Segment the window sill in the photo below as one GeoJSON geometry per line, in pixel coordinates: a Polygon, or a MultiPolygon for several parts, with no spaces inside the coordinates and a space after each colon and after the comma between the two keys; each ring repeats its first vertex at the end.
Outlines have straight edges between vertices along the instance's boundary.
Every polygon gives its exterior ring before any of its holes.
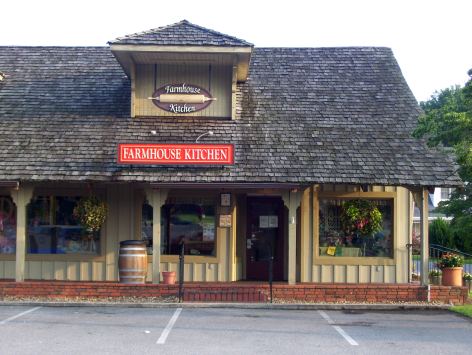
{"type": "MultiPolygon", "coordinates": [[[[214,256],[191,255],[190,255],[185,255],[185,263],[218,263],[219,261],[218,257],[214,256]]],[[[169,262],[173,262],[178,263],[179,261],[179,256],[177,255],[161,255],[161,263],[169,262]]],[[[152,262],[152,255],[149,255],[148,261],[152,262]]]]}
{"type": "Polygon", "coordinates": [[[396,265],[395,257],[354,257],[332,256],[320,256],[316,255],[313,264],[316,265],[363,265],[368,266],[370,265],[379,266],[383,265],[388,266],[392,266],[396,265]]]}

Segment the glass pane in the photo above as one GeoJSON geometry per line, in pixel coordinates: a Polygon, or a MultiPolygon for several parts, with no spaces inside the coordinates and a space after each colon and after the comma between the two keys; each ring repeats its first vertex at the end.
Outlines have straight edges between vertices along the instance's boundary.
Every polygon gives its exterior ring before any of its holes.
{"type": "Polygon", "coordinates": [[[216,218],[214,205],[189,203],[180,203],[178,204],[167,204],[163,206],[164,226],[162,233],[164,239],[160,249],[163,254],[170,254],[174,255],[179,254],[181,242],[185,242],[185,253],[189,255],[215,255],[216,218]]]}
{"type": "Polygon", "coordinates": [[[342,203],[347,200],[335,199],[320,199],[319,220],[319,250],[320,256],[371,257],[393,257],[393,200],[372,200],[382,215],[382,230],[372,235],[360,235],[359,233],[343,230],[341,221],[342,203]]]}
{"type": "Polygon", "coordinates": [[[153,207],[147,203],[144,203],[142,206],[141,230],[141,239],[146,241],[147,250],[148,254],[152,254],[153,240],[153,207]]]}
{"type": "Polygon", "coordinates": [[[74,216],[73,211],[80,197],[58,196],[41,196],[33,199],[28,206],[27,214],[28,218],[28,235],[27,242],[28,253],[39,254],[72,254],[76,253],[85,254],[100,254],[100,232],[89,232],[82,227],[74,216]]]}
{"type": "Polygon", "coordinates": [[[10,196],[0,196],[0,254],[15,254],[16,250],[16,208],[10,196]]]}

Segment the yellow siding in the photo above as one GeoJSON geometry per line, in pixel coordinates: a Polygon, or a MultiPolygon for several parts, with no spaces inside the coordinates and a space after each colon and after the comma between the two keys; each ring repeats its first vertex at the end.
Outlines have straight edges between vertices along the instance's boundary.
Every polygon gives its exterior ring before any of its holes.
{"type": "Polygon", "coordinates": [[[155,116],[174,117],[180,115],[162,110],[153,104],[152,100],[147,99],[153,95],[155,90],[167,84],[172,84],[185,83],[199,86],[209,91],[217,100],[211,103],[208,107],[203,110],[185,115],[185,116],[206,117],[221,117],[230,118],[232,111],[232,66],[221,64],[212,64],[210,69],[209,65],[202,65],[194,64],[180,65],[165,64],[153,65],[148,64],[144,65],[137,65],[136,70],[136,82],[134,106],[136,116],[155,116]]]}

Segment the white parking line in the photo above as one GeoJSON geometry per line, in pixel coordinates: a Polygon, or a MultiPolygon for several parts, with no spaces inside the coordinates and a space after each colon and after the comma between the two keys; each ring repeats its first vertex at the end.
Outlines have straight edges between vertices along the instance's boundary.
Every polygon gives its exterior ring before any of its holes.
{"type": "Polygon", "coordinates": [[[318,313],[339,333],[350,345],[354,346],[358,346],[359,344],[350,336],[340,327],[336,325],[334,321],[323,311],[318,309],[318,313]]]}
{"type": "Polygon", "coordinates": [[[40,306],[38,307],[36,307],[23,312],[16,315],[8,318],[2,321],[0,321],[0,325],[3,325],[9,322],[22,316],[35,311],[41,308],[40,306]]]}
{"type": "Polygon", "coordinates": [[[172,317],[169,321],[167,325],[161,334],[161,335],[157,341],[156,343],[159,344],[165,344],[166,340],[179,316],[182,310],[182,308],[177,308],[172,317]]]}

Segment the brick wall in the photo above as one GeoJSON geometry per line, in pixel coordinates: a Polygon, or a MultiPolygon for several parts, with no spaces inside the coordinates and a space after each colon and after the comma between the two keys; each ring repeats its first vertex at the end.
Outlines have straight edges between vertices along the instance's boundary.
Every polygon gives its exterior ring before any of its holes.
{"type": "MultiPolygon", "coordinates": [[[[273,288],[273,294],[274,300],[292,302],[369,302],[378,303],[427,301],[427,289],[418,285],[410,284],[307,284],[288,285],[284,283],[276,283],[273,288]]],[[[107,298],[130,297],[150,298],[163,297],[174,297],[178,295],[178,285],[155,285],[151,284],[139,285],[129,285],[110,282],[74,282],[52,281],[27,281],[18,283],[10,281],[0,281],[0,298],[9,297],[36,297],[54,299],[77,298],[107,298]]],[[[269,288],[267,284],[241,282],[243,283],[186,283],[184,300],[191,302],[267,302],[269,298],[269,288]]],[[[467,298],[467,289],[461,287],[431,286],[431,301],[444,303],[463,304],[467,298]]]]}

